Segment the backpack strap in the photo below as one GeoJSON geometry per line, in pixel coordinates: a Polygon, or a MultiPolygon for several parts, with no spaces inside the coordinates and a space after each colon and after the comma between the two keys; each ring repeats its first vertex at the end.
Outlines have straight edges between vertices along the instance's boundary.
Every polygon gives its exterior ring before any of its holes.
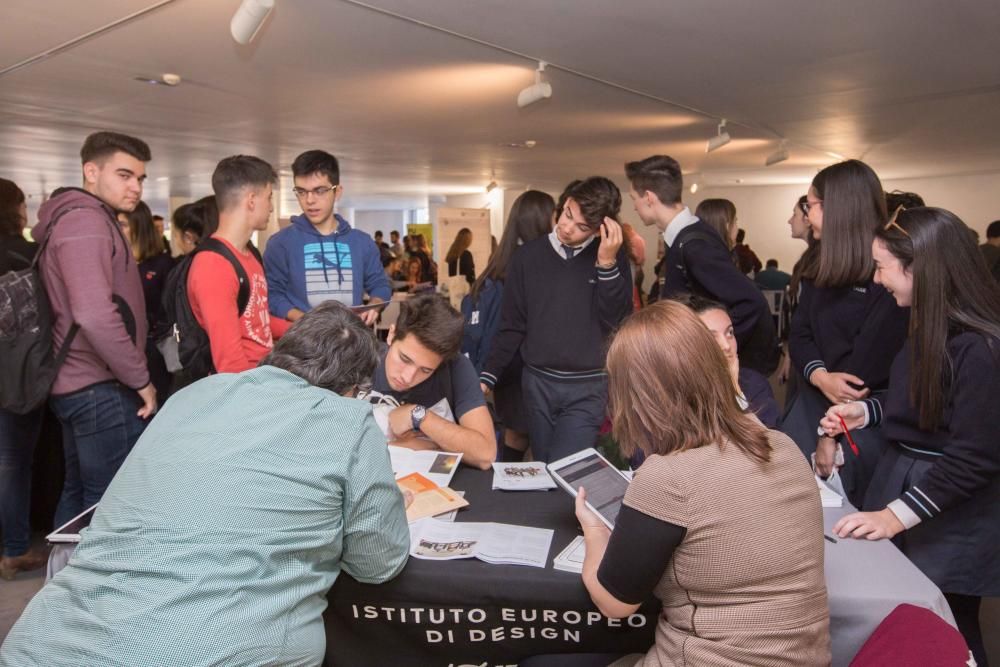
{"type": "MultiPolygon", "coordinates": [[[[249,277],[238,259],[225,243],[212,237],[201,240],[194,252],[208,251],[220,255],[229,261],[235,271],[239,285],[239,289],[237,301],[238,311],[242,317],[249,304],[250,296],[250,290],[249,277]]],[[[254,246],[250,243],[251,253],[256,257],[261,257],[254,246]]]]}

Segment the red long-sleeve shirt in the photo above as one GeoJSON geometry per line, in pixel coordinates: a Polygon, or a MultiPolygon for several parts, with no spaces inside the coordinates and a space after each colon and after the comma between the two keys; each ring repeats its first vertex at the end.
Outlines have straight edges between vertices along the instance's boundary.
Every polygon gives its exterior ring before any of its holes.
{"type": "Polygon", "coordinates": [[[244,371],[256,367],[261,359],[271,351],[274,339],[281,337],[291,324],[287,320],[269,316],[267,286],[262,265],[249,251],[237,249],[228,241],[218,236],[213,237],[224,243],[239,260],[249,279],[250,297],[247,308],[242,314],[238,312],[238,300],[239,285],[236,273],[228,260],[215,252],[201,252],[194,258],[188,278],[188,295],[195,318],[208,334],[214,366],[219,373],[244,371]]]}

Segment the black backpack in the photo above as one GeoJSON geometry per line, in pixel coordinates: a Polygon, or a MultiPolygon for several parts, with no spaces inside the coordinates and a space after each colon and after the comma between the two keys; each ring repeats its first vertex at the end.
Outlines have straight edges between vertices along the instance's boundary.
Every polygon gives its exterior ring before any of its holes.
{"type": "MultiPolygon", "coordinates": [[[[173,373],[182,372],[187,383],[207,376],[215,372],[208,335],[198,322],[193,312],[188,296],[187,288],[189,272],[195,256],[201,252],[212,252],[220,255],[228,260],[236,273],[239,285],[237,301],[238,312],[242,315],[248,306],[250,298],[249,277],[238,259],[223,241],[210,237],[201,241],[193,252],[184,257],[171,272],[167,279],[162,301],[166,316],[168,334],[156,343],[166,362],[167,370],[173,373]]],[[[253,255],[262,263],[261,255],[251,243],[249,248],[253,255]]]]}
{"type": "Polygon", "coordinates": [[[53,317],[50,304],[41,279],[38,263],[60,218],[67,213],[81,207],[64,209],[52,220],[32,262],[17,253],[6,251],[12,265],[25,265],[23,269],[10,271],[0,276],[0,407],[16,414],[25,414],[39,407],[46,401],[53,383],[79,328],[74,322],[58,351],[53,353],[53,317]]]}

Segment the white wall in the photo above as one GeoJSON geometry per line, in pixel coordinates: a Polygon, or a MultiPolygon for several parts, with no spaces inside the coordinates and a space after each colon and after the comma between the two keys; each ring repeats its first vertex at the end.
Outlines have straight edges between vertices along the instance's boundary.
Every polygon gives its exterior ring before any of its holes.
{"type": "Polygon", "coordinates": [[[383,234],[383,242],[390,243],[390,232],[395,230],[400,233],[401,238],[405,233],[405,226],[408,210],[367,210],[353,209],[353,226],[373,236],[375,231],[381,230],[383,234]]]}
{"type": "MultiPolygon", "coordinates": [[[[764,263],[769,257],[777,259],[782,270],[789,271],[805,247],[803,242],[790,238],[787,222],[797,199],[806,192],[808,185],[702,187],[696,195],[689,195],[684,201],[693,211],[699,202],[707,198],[728,198],[737,206],[738,225],[747,231],[747,242],[764,263]]],[[[1000,219],[1000,173],[963,176],[891,180],[882,181],[886,191],[900,190],[919,193],[929,206],[937,206],[952,211],[983,237],[987,226],[992,220],[1000,219]]]]}

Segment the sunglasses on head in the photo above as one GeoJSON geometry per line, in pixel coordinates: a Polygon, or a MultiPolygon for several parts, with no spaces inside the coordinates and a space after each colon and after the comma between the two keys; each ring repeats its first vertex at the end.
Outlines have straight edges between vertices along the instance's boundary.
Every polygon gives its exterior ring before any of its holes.
{"type": "Polygon", "coordinates": [[[900,205],[896,209],[884,227],[884,230],[887,231],[891,228],[896,229],[908,238],[910,237],[909,233],[897,223],[897,218],[899,213],[906,210],[904,206],[900,205]]]}

